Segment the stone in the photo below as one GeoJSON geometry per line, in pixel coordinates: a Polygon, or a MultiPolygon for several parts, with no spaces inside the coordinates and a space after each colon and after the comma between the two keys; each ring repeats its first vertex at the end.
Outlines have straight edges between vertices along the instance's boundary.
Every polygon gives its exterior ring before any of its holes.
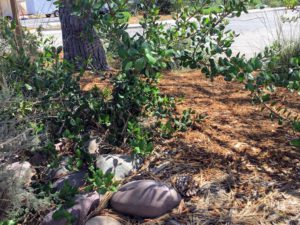
{"type": "Polygon", "coordinates": [[[53,171],[51,176],[53,180],[54,179],[58,179],[68,175],[72,173],[72,172],[68,170],[65,166],[62,166],[58,168],[53,171]]]}
{"type": "Polygon", "coordinates": [[[52,169],[50,172],[50,175],[51,179],[58,179],[71,174],[72,173],[69,169],[68,171],[67,167],[69,159],[70,158],[66,157],[64,158],[63,158],[59,164],[59,165],[56,169],[52,169]]]}
{"type": "Polygon", "coordinates": [[[11,164],[6,167],[7,170],[12,172],[13,174],[14,179],[16,179],[22,183],[23,185],[27,186],[31,183],[32,179],[32,178],[36,173],[35,169],[33,168],[32,167],[30,163],[25,161],[26,162],[16,162],[11,164]]]}
{"type": "Polygon", "coordinates": [[[247,150],[249,147],[249,145],[245,143],[239,142],[238,142],[233,145],[233,149],[239,152],[243,152],[247,150]]]}
{"type": "Polygon", "coordinates": [[[117,180],[121,180],[135,171],[140,167],[142,163],[141,159],[126,155],[117,155],[105,154],[107,155],[102,155],[98,157],[97,156],[96,166],[97,168],[102,170],[105,174],[108,173],[113,173],[114,175],[114,179],[117,180]]]}
{"type": "Polygon", "coordinates": [[[53,183],[53,188],[58,191],[60,191],[63,187],[65,183],[67,183],[73,187],[78,188],[84,185],[85,181],[85,177],[86,171],[81,171],[63,177],[59,179],[53,183]]]}
{"type": "Polygon", "coordinates": [[[151,180],[140,180],[136,181],[130,182],[122,186],[112,197],[110,201],[111,207],[118,212],[124,214],[134,216],[147,218],[151,218],[158,217],[170,211],[177,206],[178,206],[181,200],[181,196],[176,192],[176,190],[162,183],[151,180]]]}
{"type": "MultiPolygon", "coordinates": [[[[71,214],[74,219],[74,221],[73,225],[77,225],[81,224],[81,222],[85,220],[89,213],[97,208],[101,199],[101,196],[96,192],[86,194],[78,195],[75,198],[74,205],[66,210],[71,214]]],[[[50,212],[43,220],[42,225],[67,225],[68,223],[66,219],[64,218],[59,219],[55,219],[54,220],[53,215],[57,210],[50,212]]]]}
{"type": "Polygon", "coordinates": [[[106,216],[97,216],[93,218],[86,222],[85,225],[123,225],[120,222],[110,217],[106,216]]]}
{"type": "Polygon", "coordinates": [[[242,152],[250,155],[251,156],[255,156],[259,155],[262,151],[262,149],[255,147],[253,147],[246,143],[238,142],[233,145],[233,149],[239,152],[242,152]]]}
{"type": "Polygon", "coordinates": [[[94,155],[99,154],[100,150],[100,148],[99,141],[95,138],[96,139],[92,139],[88,142],[87,147],[87,149],[89,154],[94,155]]]}

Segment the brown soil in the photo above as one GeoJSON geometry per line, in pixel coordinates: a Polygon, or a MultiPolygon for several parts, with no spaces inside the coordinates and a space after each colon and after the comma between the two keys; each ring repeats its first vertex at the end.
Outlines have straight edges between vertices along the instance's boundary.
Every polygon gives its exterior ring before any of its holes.
{"type": "Polygon", "coordinates": [[[103,89],[111,86],[109,80],[104,77],[105,76],[95,75],[89,72],[85,72],[84,76],[80,78],[80,84],[81,90],[86,91],[88,91],[94,88],[95,87],[99,88],[100,90],[104,90],[103,89]]]}
{"type": "MultiPolygon", "coordinates": [[[[139,221],[145,224],[244,224],[252,225],[259,224],[299,224],[294,221],[300,221],[300,150],[289,145],[289,141],[295,136],[287,126],[279,125],[270,119],[268,111],[261,111],[261,106],[252,103],[250,93],[242,89],[244,85],[233,82],[225,82],[221,76],[212,83],[198,71],[173,71],[166,74],[160,85],[163,92],[176,97],[184,96],[184,100],[176,106],[179,112],[188,108],[194,109],[197,113],[207,115],[201,123],[196,125],[187,132],[177,134],[170,140],[161,139],[157,140],[155,151],[140,172],[125,181],[149,177],[158,180],[173,184],[180,175],[189,175],[193,178],[192,187],[197,189],[197,194],[190,197],[186,197],[181,205],[171,213],[154,221],[139,221]],[[164,166],[162,170],[158,171],[160,165],[164,166]],[[159,172],[153,174],[153,169],[159,172]]],[[[296,94],[292,94],[280,91],[277,97],[296,114],[300,112],[300,97],[296,94]],[[281,96],[288,96],[285,100],[281,96]]],[[[124,223],[135,224],[136,221],[123,217],[124,223]]],[[[111,215],[114,212],[108,211],[111,215]]]]}
{"type": "MultiPolygon", "coordinates": [[[[138,16],[134,16],[130,18],[129,23],[130,24],[138,24],[143,17],[143,15],[136,15],[138,16]]],[[[172,18],[172,15],[160,15],[160,21],[169,20],[173,19],[172,18]]]]}

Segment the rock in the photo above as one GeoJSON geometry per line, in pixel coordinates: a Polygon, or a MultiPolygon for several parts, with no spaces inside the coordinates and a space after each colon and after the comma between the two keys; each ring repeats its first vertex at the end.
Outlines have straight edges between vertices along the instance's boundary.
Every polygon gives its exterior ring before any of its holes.
{"type": "Polygon", "coordinates": [[[113,209],[121,213],[133,216],[144,217],[149,218],[158,217],[168,212],[177,206],[178,206],[181,200],[181,196],[172,188],[164,184],[157,182],[153,180],[140,180],[128,183],[122,186],[112,197],[110,202],[113,209]]]}
{"type": "MultiPolygon", "coordinates": [[[[101,196],[96,192],[80,195],[75,196],[75,204],[70,208],[65,210],[71,214],[74,219],[75,222],[72,224],[75,225],[80,224],[80,222],[85,220],[89,213],[98,207],[101,196]]],[[[67,225],[68,223],[66,219],[67,218],[55,219],[53,218],[53,214],[58,210],[56,210],[51,212],[43,219],[42,225],[67,225]]]]}
{"type": "Polygon", "coordinates": [[[64,157],[66,158],[63,158],[61,162],[59,164],[58,168],[54,169],[50,171],[50,175],[51,179],[58,179],[65,176],[70,175],[72,172],[69,170],[67,168],[69,158],[68,157],[64,157]]]}
{"type": "Polygon", "coordinates": [[[69,170],[64,166],[57,168],[56,170],[52,171],[52,176],[51,174],[52,179],[58,179],[71,174],[72,172],[69,170]]]}
{"type": "Polygon", "coordinates": [[[73,187],[78,188],[85,184],[85,177],[86,171],[80,171],[66,176],[59,179],[53,183],[53,188],[58,191],[60,191],[63,187],[66,182],[73,187]]]}
{"type": "Polygon", "coordinates": [[[88,142],[87,147],[88,153],[92,155],[95,155],[100,153],[100,148],[99,141],[95,138],[96,139],[92,139],[88,142]]]}
{"type": "Polygon", "coordinates": [[[233,149],[239,152],[247,153],[248,154],[252,156],[256,156],[260,154],[262,150],[259,148],[250,146],[249,144],[240,142],[238,142],[233,145],[233,149]]]}
{"type": "Polygon", "coordinates": [[[249,145],[245,143],[239,142],[238,142],[233,145],[233,149],[239,152],[243,152],[247,150],[249,147],[249,145]]]}
{"type": "Polygon", "coordinates": [[[173,220],[168,221],[170,225],[182,225],[180,223],[172,219],[173,220]]]}
{"type": "Polygon", "coordinates": [[[30,184],[33,176],[34,176],[36,172],[34,168],[33,169],[30,163],[25,161],[26,162],[16,162],[7,166],[6,168],[7,170],[12,172],[13,173],[13,177],[26,186],[30,184]]]}
{"type": "Polygon", "coordinates": [[[96,217],[95,217],[86,222],[85,225],[121,225],[121,223],[114,219],[110,217],[106,216],[98,216],[96,217]]]}
{"type": "Polygon", "coordinates": [[[106,155],[102,155],[97,158],[96,165],[97,168],[102,170],[105,173],[112,173],[116,176],[114,176],[115,180],[121,180],[123,179],[130,174],[138,169],[142,163],[142,159],[136,159],[131,156],[125,155],[114,155],[108,154],[106,155]]]}

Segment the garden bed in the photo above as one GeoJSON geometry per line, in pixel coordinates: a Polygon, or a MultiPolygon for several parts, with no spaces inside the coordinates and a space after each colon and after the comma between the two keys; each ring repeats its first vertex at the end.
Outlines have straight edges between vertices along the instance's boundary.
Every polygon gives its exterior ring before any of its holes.
{"type": "MultiPolygon", "coordinates": [[[[178,133],[171,139],[157,139],[155,151],[148,159],[145,165],[140,172],[126,179],[123,183],[133,180],[149,178],[162,181],[176,186],[176,180],[181,177],[189,177],[186,192],[191,193],[196,190],[196,194],[184,198],[184,202],[170,214],[156,220],[146,221],[139,221],[140,223],[157,224],[200,224],[288,224],[299,220],[300,210],[300,150],[289,145],[289,141],[294,136],[286,126],[278,125],[275,121],[271,121],[267,111],[261,112],[261,106],[252,103],[250,93],[244,90],[242,84],[225,82],[221,76],[212,83],[198,71],[185,71],[167,72],[160,85],[163,92],[174,97],[184,97],[184,100],[176,108],[180,112],[187,108],[192,108],[198,113],[207,116],[202,122],[192,127],[188,132],[178,133]]],[[[300,109],[300,97],[296,94],[289,94],[289,103],[282,99],[283,91],[276,96],[295,113],[299,115],[300,109]]],[[[102,82],[97,78],[89,80],[91,87],[102,82]]],[[[121,218],[129,224],[135,224],[136,220],[126,217],[121,218]]],[[[104,210],[103,214],[119,217],[119,215],[109,210],[104,210]]]]}

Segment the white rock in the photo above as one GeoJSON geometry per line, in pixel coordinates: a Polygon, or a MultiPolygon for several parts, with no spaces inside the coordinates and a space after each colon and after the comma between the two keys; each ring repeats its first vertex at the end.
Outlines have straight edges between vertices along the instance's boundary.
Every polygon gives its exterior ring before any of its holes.
{"type": "Polygon", "coordinates": [[[121,225],[121,223],[114,219],[110,217],[106,216],[97,216],[93,218],[86,222],[85,225],[121,225]]]}
{"type": "Polygon", "coordinates": [[[67,167],[69,159],[70,158],[66,157],[64,158],[63,158],[56,169],[52,169],[50,172],[50,175],[51,179],[58,179],[71,174],[73,172],[69,170],[68,171],[67,167]]]}
{"type": "Polygon", "coordinates": [[[97,158],[96,165],[97,168],[102,170],[105,173],[111,173],[115,175],[115,180],[121,180],[135,171],[139,168],[142,162],[142,160],[140,159],[136,159],[131,156],[125,155],[112,155],[108,154],[106,155],[102,155],[97,158]]]}
{"type": "Polygon", "coordinates": [[[88,148],[88,153],[92,155],[98,154],[100,151],[99,147],[100,149],[99,143],[97,139],[93,139],[88,142],[87,150],[88,148]]]}
{"type": "Polygon", "coordinates": [[[35,169],[33,168],[32,167],[30,163],[25,161],[26,162],[16,162],[7,166],[6,169],[13,172],[13,178],[16,179],[25,185],[29,185],[31,182],[32,178],[36,173],[35,169]]]}

